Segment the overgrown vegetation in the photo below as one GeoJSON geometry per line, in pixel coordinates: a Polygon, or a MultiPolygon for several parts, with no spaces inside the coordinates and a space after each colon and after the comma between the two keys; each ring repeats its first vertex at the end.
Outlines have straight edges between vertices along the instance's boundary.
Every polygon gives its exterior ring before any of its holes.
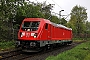
{"type": "Polygon", "coordinates": [[[83,43],[72,49],[67,51],[63,52],[60,54],[56,56],[50,56],[45,60],[89,60],[90,58],[90,41],[83,43]]]}
{"type": "Polygon", "coordinates": [[[0,44],[0,51],[2,51],[14,49],[15,45],[14,41],[1,41],[0,44]]]}

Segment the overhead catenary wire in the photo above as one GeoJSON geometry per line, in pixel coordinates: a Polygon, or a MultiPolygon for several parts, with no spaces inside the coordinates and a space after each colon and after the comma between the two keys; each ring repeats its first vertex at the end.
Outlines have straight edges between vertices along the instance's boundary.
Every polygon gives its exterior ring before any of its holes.
{"type": "Polygon", "coordinates": [[[53,0],[52,0],[54,3],[62,9],[62,7],[53,0]]]}
{"type": "MultiPolygon", "coordinates": [[[[64,9],[57,3],[53,0],[52,0],[62,11],[64,9]]],[[[65,10],[66,14],[69,14],[66,12],[65,10]]]]}

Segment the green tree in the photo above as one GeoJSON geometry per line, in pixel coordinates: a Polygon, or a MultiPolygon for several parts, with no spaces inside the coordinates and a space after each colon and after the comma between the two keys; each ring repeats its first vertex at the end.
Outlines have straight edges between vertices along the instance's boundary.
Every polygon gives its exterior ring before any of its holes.
{"type": "Polygon", "coordinates": [[[90,31],[90,22],[87,21],[86,24],[87,31],[90,31]]]}
{"type": "Polygon", "coordinates": [[[48,19],[48,17],[50,21],[52,19],[50,19],[52,15],[51,16],[51,11],[53,8],[53,4],[48,4],[47,6],[46,2],[46,1],[42,3],[41,6],[41,11],[43,14],[45,19],[48,19]]]}
{"type": "Polygon", "coordinates": [[[72,25],[69,27],[73,28],[73,32],[78,36],[81,34],[79,33],[84,33],[84,32],[86,29],[85,24],[87,19],[87,15],[86,10],[84,7],[79,6],[75,5],[77,6],[74,6],[71,12],[71,15],[70,20],[68,24],[72,25]]]}
{"type": "MultiPolygon", "coordinates": [[[[53,16],[51,15],[51,11],[53,6],[51,4],[47,5],[46,2],[42,3],[36,3],[28,1],[28,3],[26,2],[22,3],[24,4],[20,6],[17,6],[17,11],[16,15],[15,20],[18,24],[22,24],[21,23],[23,19],[28,17],[29,18],[43,18],[48,19],[49,17],[52,18],[49,16],[53,16]]],[[[49,20],[51,20],[50,18],[49,20]]]]}
{"type": "Polygon", "coordinates": [[[11,31],[13,27],[13,22],[15,18],[15,15],[16,15],[16,10],[17,10],[16,5],[18,5],[18,2],[19,4],[25,1],[24,0],[8,0],[8,1],[7,0],[0,0],[0,22],[1,24],[0,24],[0,36],[2,40],[2,38],[7,39],[10,38],[10,36],[13,36],[11,35],[12,34],[12,31],[11,31]],[[20,3],[19,2],[20,2],[20,3]]]}
{"type": "Polygon", "coordinates": [[[40,12],[41,8],[42,7],[38,5],[28,4],[25,2],[24,1],[23,6],[17,6],[18,10],[17,8],[17,12],[15,18],[15,20],[18,24],[22,24],[21,23],[24,18],[38,18],[42,17],[43,19],[44,15],[43,16],[42,12],[40,12]]]}
{"type": "Polygon", "coordinates": [[[59,24],[60,20],[56,17],[58,16],[51,16],[51,21],[55,23],[59,24]]]}
{"type": "Polygon", "coordinates": [[[90,38],[90,22],[87,21],[86,24],[86,29],[85,34],[86,32],[86,39],[87,37],[90,38]]]}
{"type": "Polygon", "coordinates": [[[65,25],[66,25],[67,22],[63,17],[60,22],[60,24],[65,25]]]}

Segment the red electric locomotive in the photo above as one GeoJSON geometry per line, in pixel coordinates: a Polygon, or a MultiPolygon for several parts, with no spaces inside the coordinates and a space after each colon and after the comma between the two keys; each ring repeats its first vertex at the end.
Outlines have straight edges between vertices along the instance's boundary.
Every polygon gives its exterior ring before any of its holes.
{"type": "Polygon", "coordinates": [[[71,44],[72,42],[72,29],[70,28],[68,28],[62,25],[58,24],[56,24],[49,21],[51,20],[47,20],[42,18],[25,18],[22,23],[20,27],[20,29],[18,33],[17,47],[21,47],[23,51],[37,51],[41,49],[43,47],[50,48],[50,46],[53,46],[55,44],[66,44],[64,43],[68,44],[71,44]]]}

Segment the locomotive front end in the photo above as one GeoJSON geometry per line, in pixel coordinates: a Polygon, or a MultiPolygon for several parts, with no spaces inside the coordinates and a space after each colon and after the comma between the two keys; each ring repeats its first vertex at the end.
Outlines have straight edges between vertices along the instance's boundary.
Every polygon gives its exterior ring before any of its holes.
{"type": "Polygon", "coordinates": [[[23,49],[27,49],[25,50],[37,48],[39,47],[39,42],[37,37],[38,35],[39,27],[40,21],[34,20],[24,20],[21,25],[20,29],[18,33],[18,40],[16,41],[16,45],[17,47],[21,47],[23,49]]]}

